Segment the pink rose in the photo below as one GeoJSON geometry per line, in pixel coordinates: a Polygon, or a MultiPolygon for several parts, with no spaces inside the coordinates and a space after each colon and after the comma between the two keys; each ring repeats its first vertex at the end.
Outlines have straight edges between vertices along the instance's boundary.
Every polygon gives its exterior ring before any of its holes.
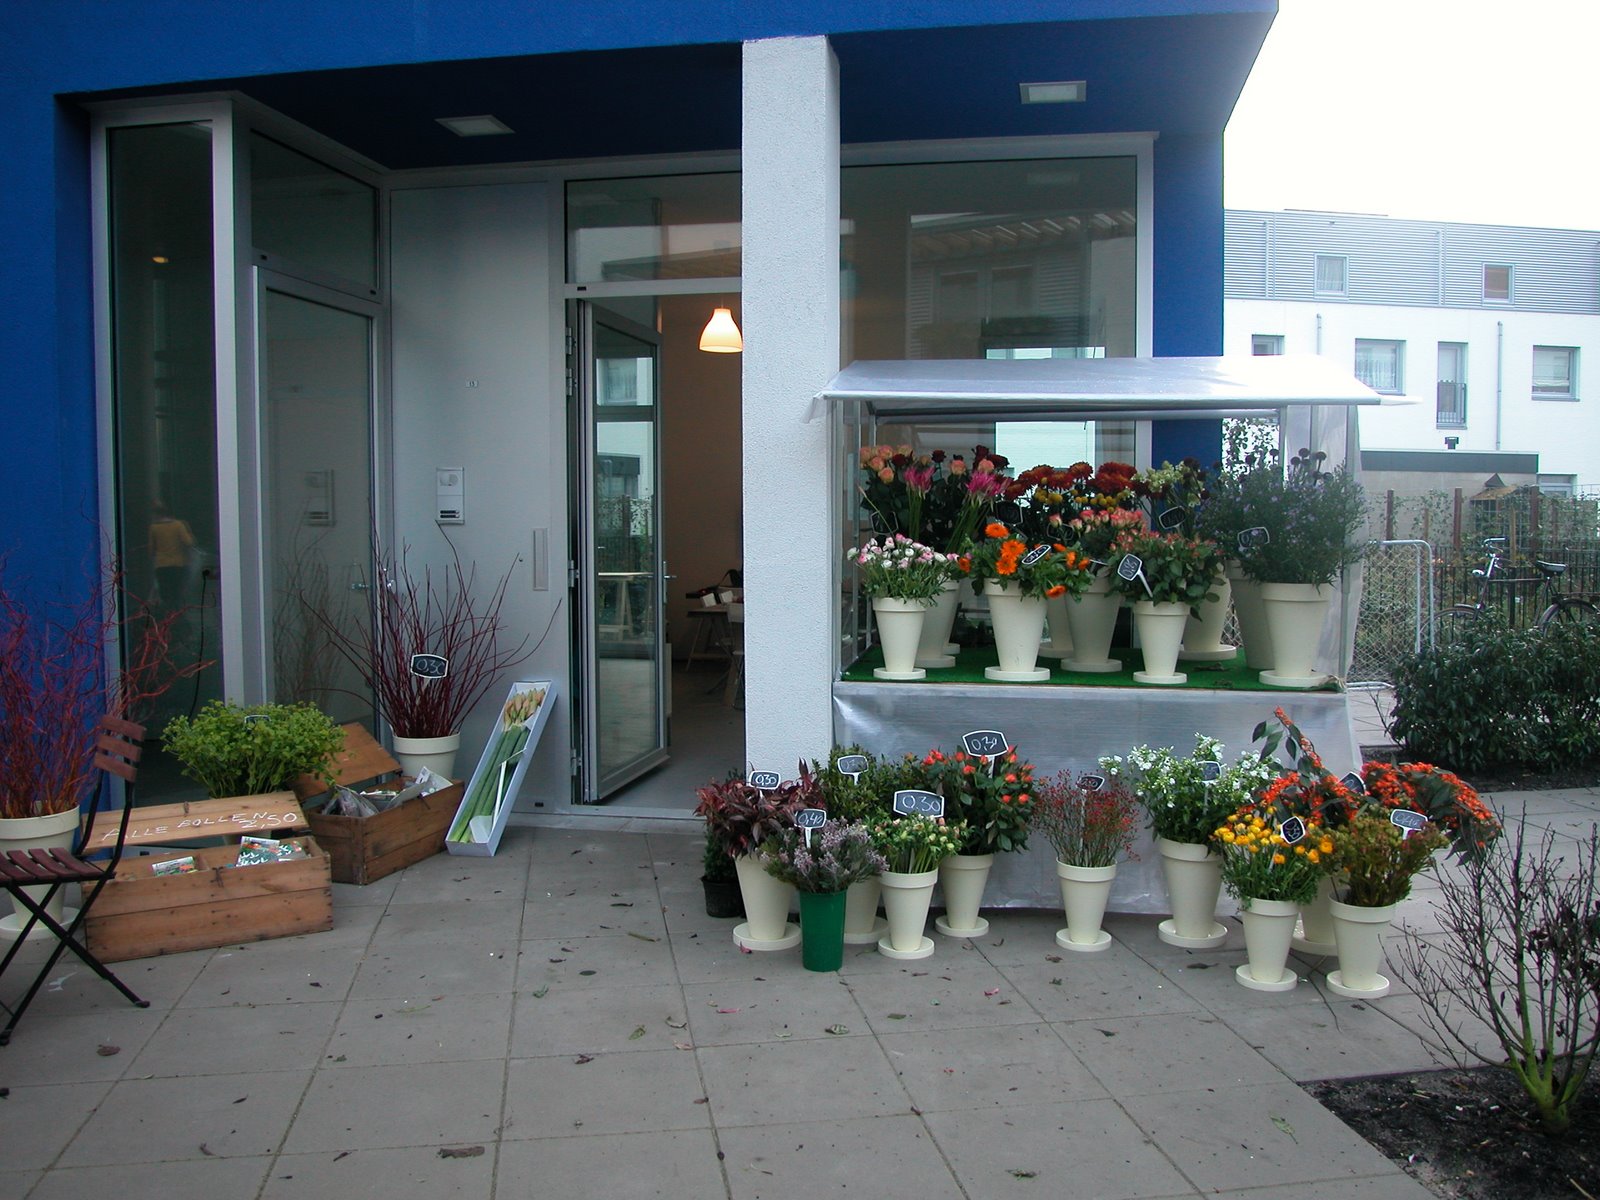
{"type": "Polygon", "coordinates": [[[885,466],[878,470],[877,474],[880,481],[886,484],[893,482],[894,478],[894,471],[889,467],[885,466]]]}

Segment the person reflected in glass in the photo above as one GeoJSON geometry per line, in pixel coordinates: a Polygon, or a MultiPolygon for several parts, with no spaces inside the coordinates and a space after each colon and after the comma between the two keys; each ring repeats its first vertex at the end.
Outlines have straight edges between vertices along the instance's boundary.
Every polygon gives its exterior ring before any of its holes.
{"type": "Polygon", "coordinates": [[[147,537],[147,546],[155,577],[161,610],[165,613],[177,612],[185,607],[190,562],[195,550],[196,540],[187,522],[173,515],[164,502],[159,499],[153,502],[147,537]]]}

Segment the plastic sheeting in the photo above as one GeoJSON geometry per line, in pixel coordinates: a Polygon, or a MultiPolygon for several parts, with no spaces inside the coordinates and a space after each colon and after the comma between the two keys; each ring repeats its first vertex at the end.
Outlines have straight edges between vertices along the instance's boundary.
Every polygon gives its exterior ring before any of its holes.
{"type": "MultiPolygon", "coordinates": [[[[1280,705],[1311,739],[1335,775],[1356,768],[1359,758],[1344,692],[1237,692],[1032,685],[944,685],[840,682],[833,685],[835,741],[842,745],[858,744],[877,755],[924,754],[933,747],[954,751],[964,733],[979,729],[999,730],[1044,779],[1066,769],[1081,771],[1093,768],[1102,755],[1124,754],[1134,745],[1171,746],[1187,754],[1198,731],[1221,739],[1229,760],[1251,745],[1251,732],[1280,705]]],[[[983,903],[996,907],[1058,908],[1061,903],[1052,850],[1042,837],[1034,836],[1026,852],[997,855],[983,903]]],[[[1159,861],[1147,830],[1133,848],[1139,859],[1120,865],[1108,907],[1117,912],[1162,913],[1169,911],[1159,861]]]]}

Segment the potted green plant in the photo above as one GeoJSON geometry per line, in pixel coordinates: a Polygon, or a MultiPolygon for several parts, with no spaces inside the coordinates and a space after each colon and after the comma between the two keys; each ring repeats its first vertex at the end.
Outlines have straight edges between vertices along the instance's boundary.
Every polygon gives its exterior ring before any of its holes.
{"type": "Polygon", "coordinates": [[[1067,926],[1054,935],[1058,947],[1088,953],[1106,949],[1112,938],[1100,928],[1119,861],[1129,854],[1138,829],[1140,810],[1136,797],[1120,780],[1101,776],[1075,776],[1065,770],[1038,788],[1032,820],[1034,825],[1052,844],[1067,926]]]}
{"type": "MultiPolygon", "coordinates": [[[[1280,471],[1275,454],[1247,455],[1236,466],[1217,465],[1208,482],[1205,499],[1196,512],[1195,530],[1198,536],[1210,538],[1222,549],[1225,557],[1224,575],[1230,586],[1247,666],[1254,671],[1270,669],[1274,666],[1271,641],[1260,593],[1261,584],[1246,573],[1240,560],[1242,532],[1267,528],[1263,522],[1270,518],[1271,495],[1276,491],[1280,471]]],[[[1251,533],[1245,542],[1255,541],[1260,535],[1251,533]]]]}
{"type": "Polygon", "coordinates": [[[983,536],[957,564],[972,578],[975,587],[988,597],[998,659],[997,666],[985,669],[986,678],[1002,682],[1036,682],[1049,679],[1049,668],[1036,666],[1049,598],[1079,595],[1092,581],[1090,562],[1063,544],[1042,542],[1031,545],[1001,521],[991,521],[983,528],[983,536]]]}
{"type": "Polygon", "coordinates": [[[876,822],[868,828],[875,847],[886,863],[880,874],[888,929],[878,943],[879,954],[898,960],[914,960],[931,956],[935,943],[923,933],[940,864],[959,851],[967,833],[962,822],[912,814],[876,822]]]}
{"type": "Polygon", "coordinates": [[[745,914],[734,861],[714,829],[708,824],[705,828],[701,879],[707,916],[715,918],[743,918],[745,914]]]}
{"type": "Polygon", "coordinates": [[[954,569],[949,557],[903,534],[892,534],[850,550],[847,559],[859,570],[862,590],[870,598],[879,641],[885,659],[884,666],[874,670],[875,678],[902,681],[922,679],[927,672],[915,664],[925,615],[935,605],[954,569]]]}
{"type": "Polygon", "coordinates": [[[1216,602],[1215,581],[1222,571],[1222,557],[1212,541],[1177,534],[1143,530],[1119,536],[1110,556],[1113,586],[1132,602],[1134,620],[1144,656],[1144,670],[1134,672],[1134,679],[1140,683],[1170,685],[1185,683],[1188,676],[1175,670],[1186,622],[1201,605],[1216,602]]]}
{"type": "Polygon", "coordinates": [[[714,836],[734,863],[747,920],[733,931],[734,940],[741,948],[755,950],[788,949],[799,942],[799,929],[787,921],[793,889],[767,874],[756,853],[761,843],[792,823],[793,814],[803,808],[820,807],[821,788],[805,763],[801,764],[800,776],[770,789],[757,788],[742,776],[708,784],[698,790],[696,813],[706,821],[708,838],[714,836]]]}
{"type": "Polygon", "coordinates": [[[1382,957],[1382,935],[1392,922],[1398,902],[1409,894],[1414,876],[1431,864],[1434,851],[1450,843],[1444,831],[1420,813],[1403,828],[1395,823],[1394,811],[1375,804],[1363,806],[1342,825],[1330,831],[1332,868],[1337,872],[1335,893],[1330,908],[1340,968],[1327,976],[1328,988],[1337,995],[1352,999],[1377,998],[1389,993],[1390,981],[1378,972],[1382,957]]]}
{"type": "MultiPolygon", "coordinates": [[[[826,762],[815,761],[810,765],[821,791],[821,804],[832,819],[869,824],[890,818],[893,793],[901,789],[923,787],[924,776],[914,758],[879,757],[866,752],[860,745],[832,747],[826,762]]],[[[886,921],[878,915],[882,886],[876,873],[856,881],[847,888],[844,939],[847,945],[876,944],[886,929],[886,921]]]]}
{"type": "Polygon", "coordinates": [[[173,717],[163,732],[163,748],[182,764],[184,774],[202,785],[210,796],[220,798],[289,790],[301,776],[314,776],[329,789],[333,788],[332,759],[343,746],[344,734],[322,711],[309,704],[267,704],[247,706],[215,700],[203,706],[195,718],[173,717]]]}
{"type": "Polygon", "coordinates": [[[864,825],[830,819],[818,827],[803,830],[792,825],[763,840],[757,852],[769,875],[797,889],[800,907],[803,967],[813,971],[836,971],[842,965],[846,891],[853,883],[879,874],[887,865],[864,825]]]}

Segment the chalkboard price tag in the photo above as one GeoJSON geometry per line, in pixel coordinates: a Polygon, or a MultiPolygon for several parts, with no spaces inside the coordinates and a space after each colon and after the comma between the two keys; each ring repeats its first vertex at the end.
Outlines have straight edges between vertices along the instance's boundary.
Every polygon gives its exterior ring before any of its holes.
{"type": "Polygon", "coordinates": [[[1021,560],[1021,566],[1026,567],[1031,567],[1046,557],[1051,551],[1051,547],[1047,544],[1039,544],[1030,550],[1021,560]]]}
{"type": "Polygon", "coordinates": [[[1088,791],[1098,792],[1106,786],[1106,780],[1104,776],[1096,774],[1085,774],[1080,776],[1079,782],[1082,788],[1088,791]]]}
{"type": "Polygon", "coordinates": [[[1264,527],[1253,527],[1239,531],[1237,542],[1239,549],[1242,551],[1269,544],[1271,539],[1269,530],[1264,527]]]}
{"type": "Polygon", "coordinates": [[[1297,816],[1291,816],[1279,825],[1279,834],[1285,844],[1291,846],[1296,844],[1305,838],[1307,831],[1303,819],[1297,816]]]}
{"type": "Polygon", "coordinates": [[[1129,553],[1123,556],[1118,565],[1117,570],[1118,576],[1126,581],[1132,581],[1142,576],[1142,559],[1137,555],[1129,553]]]}
{"type": "Polygon", "coordinates": [[[1429,822],[1426,815],[1410,810],[1397,809],[1391,812],[1391,823],[1403,831],[1403,837],[1407,838],[1412,834],[1425,828],[1429,822]]]}
{"type": "Polygon", "coordinates": [[[1357,795],[1365,795],[1367,791],[1364,781],[1360,775],[1352,771],[1347,773],[1341,777],[1340,781],[1348,790],[1357,795]]]}
{"type": "Polygon", "coordinates": [[[944,798],[937,793],[914,789],[905,789],[894,792],[892,810],[898,815],[938,818],[944,816],[944,798]]]}
{"type": "Polygon", "coordinates": [[[797,812],[794,817],[794,824],[797,828],[806,829],[819,829],[826,823],[827,815],[825,810],[817,808],[805,808],[797,812]]]}
{"type": "Polygon", "coordinates": [[[1161,512],[1157,518],[1157,524],[1160,529],[1169,531],[1180,528],[1188,517],[1188,510],[1182,507],[1171,507],[1161,512]]]}
{"type": "Polygon", "coordinates": [[[839,757],[835,764],[835,769],[841,774],[850,777],[853,783],[859,781],[859,777],[868,768],[868,758],[863,755],[848,755],[839,757]]]}
{"type": "Polygon", "coordinates": [[[1220,762],[1208,760],[1203,760],[1198,763],[1201,773],[1201,782],[1209,784],[1217,781],[1221,774],[1222,768],[1220,762]]]}
{"type": "Polygon", "coordinates": [[[965,734],[962,739],[963,746],[968,754],[985,757],[994,757],[1003,754],[1009,745],[1004,734],[994,730],[977,730],[965,734]]]}
{"type": "Polygon", "coordinates": [[[434,654],[413,654],[410,661],[410,670],[413,675],[426,679],[445,679],[449,673],[449,662],[445,657],[434,654]]]}
{"type": "Polygon", "coordinates": [[[242,719],[244,725],[246,729],[265,722],[269,719],[266,714],[258,713],[246,714],[242,719]]]}
{"type": "Polygon", "coordinates": [[[759,771],[750,773],[748,780],[750,785],[762,791],[770,791],[779,787],[782,782],[782,777],[780,773],[773,771],[759,771]]]}

